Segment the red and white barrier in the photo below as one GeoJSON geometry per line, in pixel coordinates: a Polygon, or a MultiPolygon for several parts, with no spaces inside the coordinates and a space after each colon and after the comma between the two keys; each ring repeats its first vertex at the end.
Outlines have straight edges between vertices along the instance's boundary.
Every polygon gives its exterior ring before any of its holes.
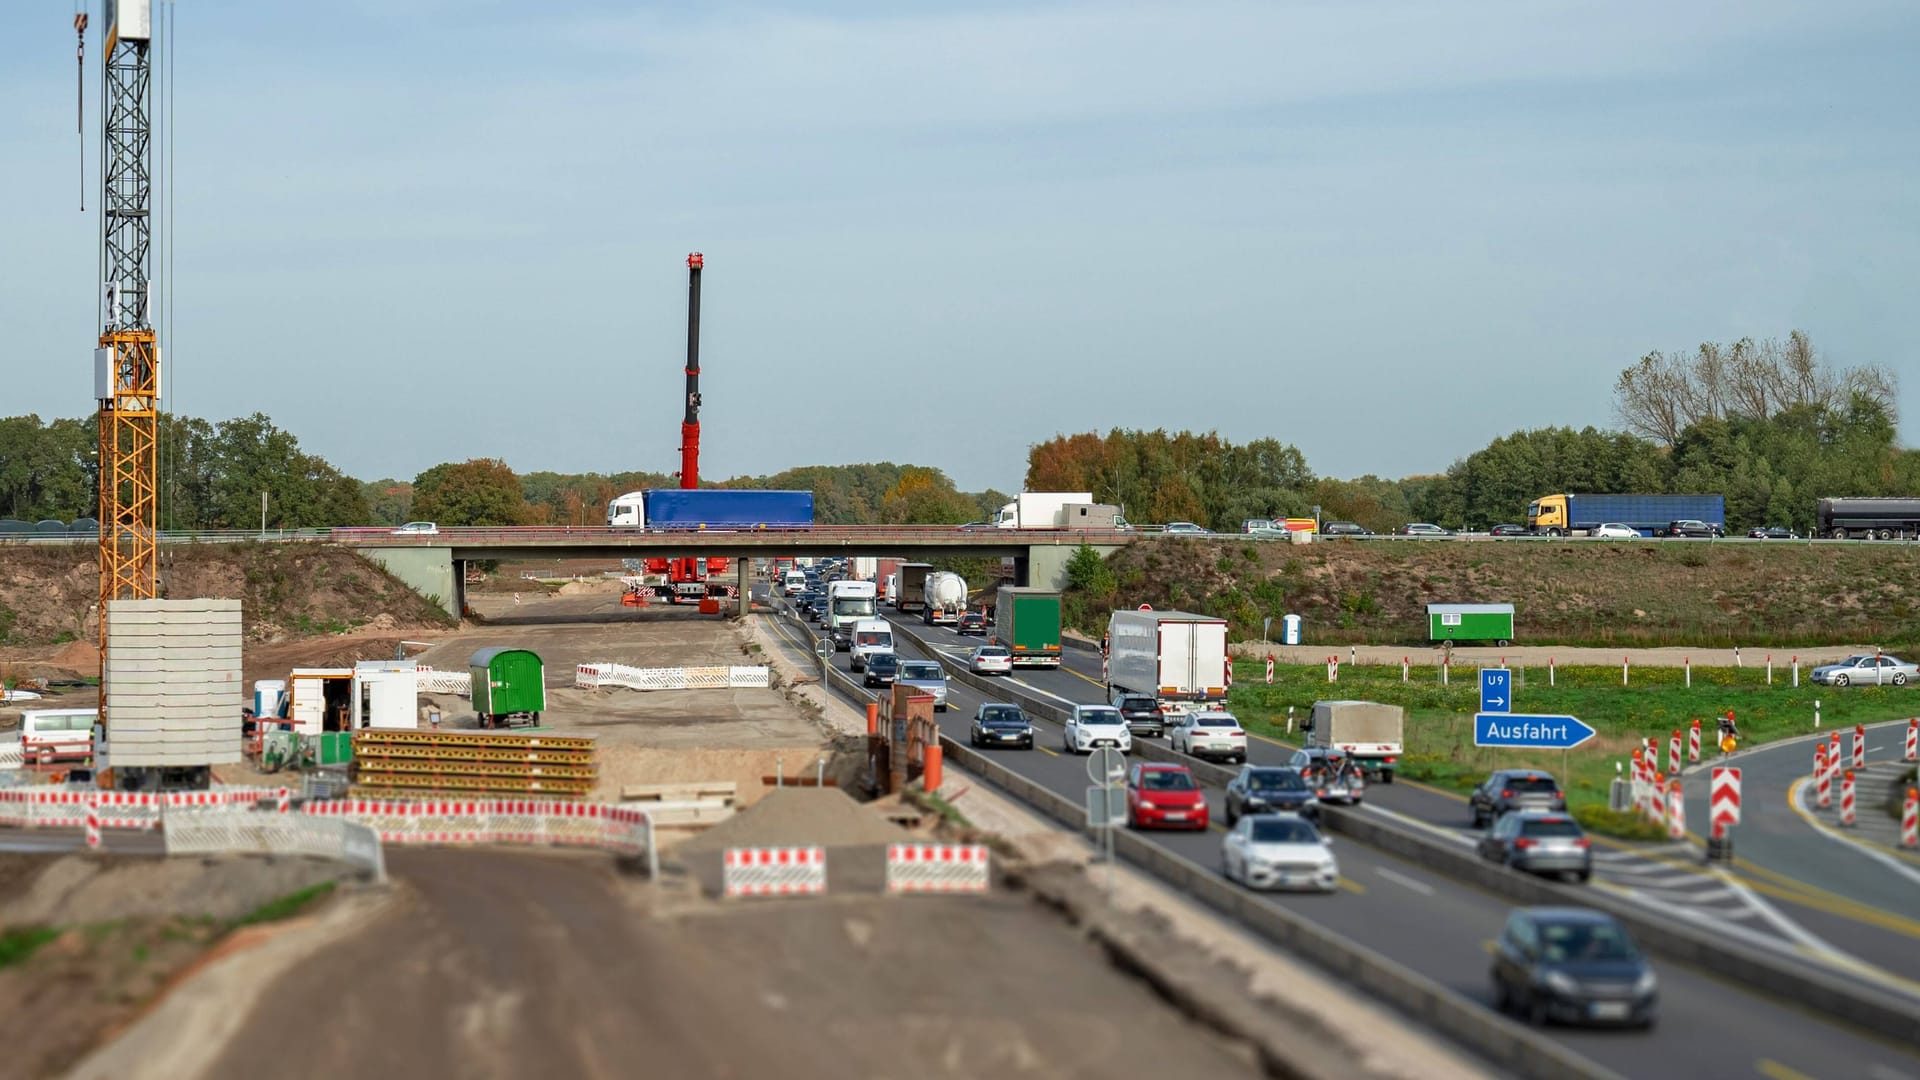
{"type": "Polygon", "coordinates": [[[725,666],[658,668],[643,668],[610,662],[577,665],[575,687],[583,688],[619,687],[641,691],[662,690],[767,688],[770,684],[770,672],[767,666],[725,666]]]}
{"type": "Polygon", "coordinates": [[[1909,849],[1920,847],[1920,789],[1909,788],[1904,801],[1901,828],[1901,847],[1909,849]]]}
{"type": "Polygon", "coordinates": [[[1741,772],[1740,768],[1723,766],[1711,769],[1709,812],[1712,835],[1716,837],[1724,837],[1726,830],[1741,821],[1741,772]]]}
{"type": "Polygon", "coordinates": [[[1844,772],[1842,779],[1839,824],[1845,827],[1852,827],[1856,824],[1855,777],[1853,770],[1849,769],[1844,772]]]}
{"type": "Polygon", "coordinates": [[[1686,835],[1686,825],[1683,800],[1684,796],[1682,780],[1674,779],[1669,783],[1667,813],[1668,827],[1670,839],[1677,841],[1684,840],[1686,835]]]}
{"type": "Polygon", "coordinates": [[[149,829],[157,825],[164,809],[186,807],[210,808],[251,805],[269,794],[266,789],[238,788],[201,792],[147,793],[97,791],[45,786],[0,790],[0,825],[31,827],[83,827],[87,822],[89,803],[94,804],[100,828],[149,829]]]}
{"type": "Polygon", "coordinates": [[[1822,809],[1832,807],[1832,772],[1824,743],[1819,749],[1816,766],[1817,804],[1822,809]]]}
{"type": "Polygon", "coordinates": [[[1701,759],[1701,722],[1697,718],[1692,721],[1688,735],[1688,758],[1689,764],[1698,764],[1701,759]]]}
{"type": "Polygon", "coordinates": [[[1681,757],[1681,732],[1677,729],[1673,729],[1669,742],[1668,769],[1669,775],[1678,775],[1682,770],[1681,757]]]}
{"type": "Polygon", "coordinates": [[[1664,777],[1656,771],[1651,785],[1650,806],[1650,816],[1653,823],[1657,826],[1665,826],[1668,807],[1664,777]]]}
{"type": "Polygon", "coordinates": [[[99,849],[101,842],[101,832],[97,800],[89,799],[86,805],[86,844],[89,849],[99,849]]]}
{"type": "Polygon", "coordinates": [[[301,812],[313,816],[349,818],[374,828],[383,843],[441,845],[504,843],[595,846],[635,854],[648,848],[649,820],[643,810],[608,804],[525,798],[406,800],[347,798],[303,804],[301,812]]]}
{"type": "Polygon", "coordinates": [[[1857,725],[1853,734],[1852,753],[1852,767],[1857,770],[1865,767],[1866,738],[1864,725],[1857,725]]]}
{"type": "Polygon", "coordinates": [[[990,884],[989,848],[982,845],[928,844],[896,844],[888,846],[886,886],[890,893],[934,892],[987,892],[990,884]]]}
{"type": "Polygon", "coordinates": [[[1903,760],[1909,762],[1920,760],[1920,718],[1910,718],[1905,737],[1903,760]]]}
{"type": "MultiPolygon", "coordinates": [[[[1275,658],[1269,654],[1265,662],[1265,681],[1269,686],[1274,682],[1275,674],[1275,658]]],[[[1404,680],[1404,668],[1403,670],[1403,682],[1404,680]]]]}
{"type": "Polygon", "coordinates": [[[277,812],[283,814],[288,812],[290,808],[290,793],[289,789],[285,787],[280,787],[277,792],[277,812]]]}
{"type": "Polygon", "coordinates": [[[728,848],[723,854],[723,891],[726,896],[783,896],[824,894],[827,886],[827,867],[824,849],[819,847],[779,847],[775,848],[728,848]]]}

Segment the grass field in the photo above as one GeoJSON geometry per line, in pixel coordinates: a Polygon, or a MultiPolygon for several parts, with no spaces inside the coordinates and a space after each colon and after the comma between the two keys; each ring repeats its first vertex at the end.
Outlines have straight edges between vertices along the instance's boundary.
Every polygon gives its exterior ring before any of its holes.
{"type": "Polygon", "coordinates": [[[1595,728],[1598,734],[1581,748],[1564,753],[1489,750],[1473,747],[1473,715],[1479,704],[1478,669],[1456,665],[1447,686],[1440,685],[1431,668],[1403,683],[1399,666],[1340,665],[1338,683],[1328,683],[1324,665],[1276,666],[1274,684],[1264,684],[1264,662],[1242,660],[1236,664],[1230,708],[1250,731],[1293,742],[1314,701],[1350,698],[1400,705],[1407,710],[1406,753],[1400,763],[1400,775],[1464,793],[1498,767],[1536,767],[1554,773],[1567,789],[1570,807],[1600,831],[1632,833],[1631,829],[1607,826],[1594,811],[1605,808],[1616,764],[1625,764],[1640,738],[1657,737],[1664,770],[1668,737],[1678,728],[1684,736],[1693,719],[1702,720],[1702,755],[1712,757],[1716,718],[1733,708],[1745,745],[1813,733],[1815,704],[1818,700],[1822,731],[1849,730],[1856,724],[1899,719],[1920,713],[1920,688],[1791,686],[1780,671],[1770,687],[1761,668],[1695,668],[1689,688],[1682,668],[1636,668],[1625,687],[1618,667],[1560,667],[1549,686],[1546,669],[1514,669],[1514,712],[1572,714],[1595,728]],[[1288,707],[1292,707],[1296,733],[1288,735],[1288,707]]]}

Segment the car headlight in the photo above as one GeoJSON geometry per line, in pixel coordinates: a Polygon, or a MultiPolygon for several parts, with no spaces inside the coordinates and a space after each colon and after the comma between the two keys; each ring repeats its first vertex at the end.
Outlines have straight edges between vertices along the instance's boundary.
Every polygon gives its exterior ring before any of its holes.
{"type": "Polygon", "coordinates": [[[1570,995],[1578,994],[1580,990],[1579,984],[1572,978],[1560,972],[1548,972],[1544,981],[1549,988],[1559,993],[1570,995]]]}
{"type": "Polygon", "coordinates": [[[1636,996],[1644,996],[1652,994],[1657,988],[1658,984],[1657,977],[1650,968],[1642,974],[1636,981],[1634,985],[1634,992],[1636,996]]]}
{"type": "Polygon", "coordinates": [[[1142,808],[1151,809],[1156,808],[1156,804],[1148,799],[1143,798],[1139,800],[1138,805],[1142,808]]]}

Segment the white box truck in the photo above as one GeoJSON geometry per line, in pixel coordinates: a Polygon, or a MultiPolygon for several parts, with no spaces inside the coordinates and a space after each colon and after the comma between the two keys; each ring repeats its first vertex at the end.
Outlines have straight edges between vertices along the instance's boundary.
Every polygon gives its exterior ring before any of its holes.
{"type": "Polygon", "coordinates": [[[114,786],[120,790],[205,789],[211,784],[211,766],[238,763],[242,749],[242,710],[246,699],[241,670],[242,629],[240,601],[227,599],[109,600],[107,648],[103,666],[104,727],[95,754],[96,767],[113,769],[114,786]]]}
{"type": "Polygon", "coordinates": [[[1062,508],[1070,504],[1090,504],[1094,502],[1092,492],[1023,492],[1001,509],[994,522],[999,528],[1057,528],[1062,508]]]}
{"type": "Polygon", "coordinates": [[[1398,757],[1403,754],[1404,710],[1398,706],[1355,700],[1315,701],[1304,731],[1307,746],[1345,751],[1355,765],[1370,779],[1391,784],[1398,757]]]}
{"type": "Polygon", "coordinates": [[[1221,619],[1181,611],[1114,611],[1110,617],[1107,635],[1106,677],[1110,701],[1114,692],[1152,696],[1170,716],[1182,714],[1212,702],[1224,702],[1227,695],[1227,622],[1221,619]]]}

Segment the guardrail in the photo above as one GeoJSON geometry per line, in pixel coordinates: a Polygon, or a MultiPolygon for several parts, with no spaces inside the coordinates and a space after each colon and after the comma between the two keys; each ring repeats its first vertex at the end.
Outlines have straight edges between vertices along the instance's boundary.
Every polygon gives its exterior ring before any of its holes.
{"type": "MultiPolygon", "coordinates": [[[[1588,906],[1608,911],[1626,925],[1649,950],[1903,1042],[1920,1044],[1920,1004],[1908,999],[1890,999],[1884,989],[1811,966],[1806,957],[1777,950],[1777,955],[1755,951],[1747,942],[1716,934],[1706,927],[1679,927],[1632,903],[1593,889],[1574,889],[1484,861],[1475,852],[1423,836],[1356,810],[1323,806],[1322,819],[1329,829],[1517,903],[1588,906]]],[[[1012,701],[1029,714],[1057,722],[1065,718],[1066,709],[1019,690],[970,673],[928,646],[918,635],[895,624],[894,631],[943,663],[950,679],[998,699],[1012,701]]],[[[1186,765],[1202,783],[1220,786],[1230,781],[1238,771],[1180,754],[1158,743],[1136,738],[1131,752],[1140,759],[1186,765]]]]}
{"type": "MultiPolygon", "coordinates": [[[[314,541],[328,540],[332,530],[324,528],[261,531],[252,529],[230,530],[160,530],[154,534],[157,541],[164,544],[314,541]]],[[[0,533],[0,543],[97,544],[100,536],[95,530],[75,533],[0,533]]]]}

